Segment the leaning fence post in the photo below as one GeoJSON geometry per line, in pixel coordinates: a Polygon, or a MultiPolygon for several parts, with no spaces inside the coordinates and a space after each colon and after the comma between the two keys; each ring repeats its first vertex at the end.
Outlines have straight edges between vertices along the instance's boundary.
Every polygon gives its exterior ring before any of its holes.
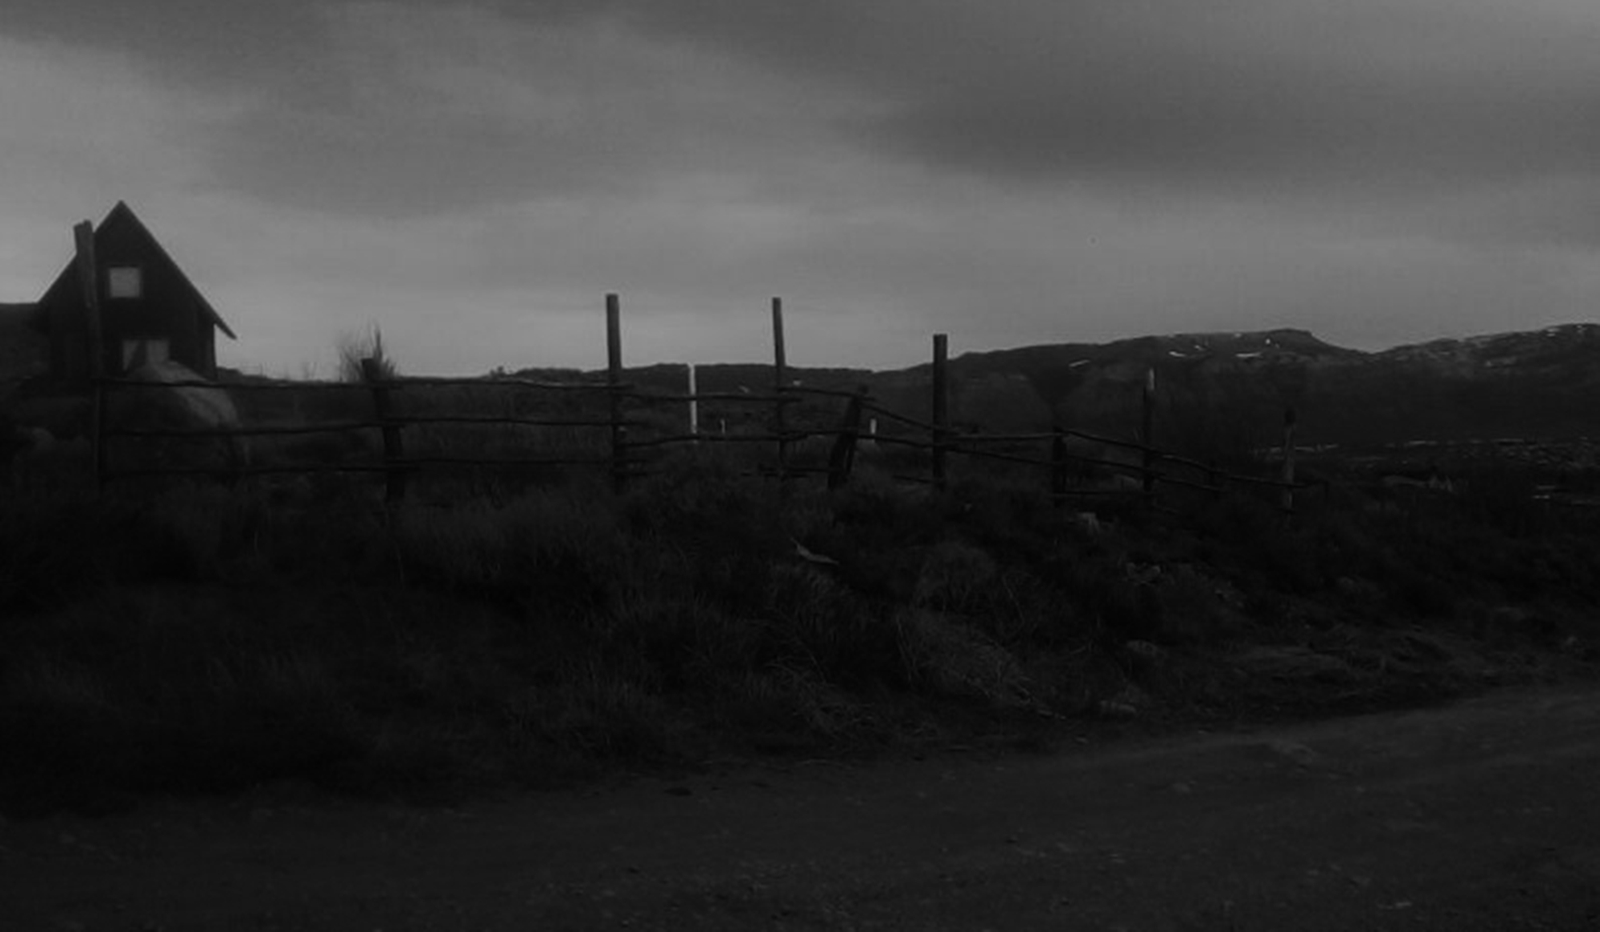
{"type": "Polygon", "coordinates": [[[932,383],[932,478],[936,487],[943,488],[946,483],[946,455],[949,431],[948,404],[948,334],[936,333],[933,338],[932,383]]]}
{"type": "Polygon", "coordinates": [[[374,414],[380,426],[384,451],[385,477],[385,499],[387,503],[396,503],[404,498],[406,483],[406,476],[399,462],[403,455],[400,427],[392,418],[390,392],[385,373],[376,358],[368,357],[362,359],[360,364],[363,378],[370,387],[372,393],[374,414]]]}
{"type": "Polygon", "coordinates": [[[620,301],[617,293],[606,294],[607,375],[609,391],[612,468],[613,488],[620,492],[625,487],[627,470],[626,449],[626,427],[623,420],[622,374],[622,356],[620,326],[620,301]]]}
{"type": "Polygon", "coordinates": [[[774,426],[778,438],[776,446],[778,476],[781,484],[788,479],[788,448],[786,406],[787,369],[782,304],[781,298],[774,296],[771,300],[771,311],[774,348],[774,426]]]}
{"type": "Polygon", "coordinates": [[[848,403],[834,444],[830,452],[828,470],[828,488],[832,490],[844,487],[847,483],[853,467],[862,414],[868,386],[862,385],[848,403]]]}
{"type": "Polygon", "coordinates": [[[1282,448],[1283,452],[1281,505],[1286,522],[1292,522],[1294,517],[1295,448],[1293,435],[1296,422],[1296,414],[1294,406],[1287,406],[1284,411],[1282,448]]]}
{"type": "Polygon", "coordinates": [[[1149,367],[1142,391],[1141,420],[1141,458],[1142,492],[1147,505],[1154,504],[1155,484],[1155,473],[1154,468],[1156,457],[1153,432],[1156,379],[1155,367],[1149,367]]]}

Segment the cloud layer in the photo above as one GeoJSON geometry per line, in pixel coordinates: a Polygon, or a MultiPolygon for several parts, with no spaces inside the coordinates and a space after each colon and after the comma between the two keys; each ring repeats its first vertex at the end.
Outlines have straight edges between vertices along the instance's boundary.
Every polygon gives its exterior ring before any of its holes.
{"type": "MultiPolygon", "coordinates": [[[[872,0],[491,0],[230,4],[175,0],[109,6],[90,0],[18,0],[0,26],[0,104],[23,131],[0,144],[19,185],[5,195],[8,243],[129,200],[240,327],[239,362],[259,351],[268,369],[323,352],[335,331],[375,320],[407,335],[423,368],[591,361],[595,348],[575,345],[607,289],[634,296],[640,358],[759,357],[764,298],[784,293],[816,330],[798,342],[824,362],[893,365],[914,360],[931,330],[972,333],[972,348],[1172,330],[1297,325],[1360,346],[1593,316],[1600,197],[1600,9],[1585,0],[1346,0],[1235,0],[1196,5],[1129,0],[872,0]],[[521,343],[519,314],[539,319],[546,333],[521,343]]],[[[16,289],[62,257],[58,238],[0,255],[0,281],[16,289]]]]}

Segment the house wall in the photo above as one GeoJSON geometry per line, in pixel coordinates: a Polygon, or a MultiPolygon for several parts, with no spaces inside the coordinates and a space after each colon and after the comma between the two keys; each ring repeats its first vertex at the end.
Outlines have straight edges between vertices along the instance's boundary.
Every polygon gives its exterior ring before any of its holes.
{"type": "Polygon", "coordinates": [[[85,319],[81,311],[80,290],[74,280],[69,287],[63,288],[61,296],[47,305],[49,317],[51,374],[57,378],[76,380],[87,378],[87,333],[85,319]]]}
{"type": "MultiPolygon", "coordinates": [[[[97,232],[95,240],[105,373],[122,373],[122,344],[125,339],[157,338],[169,340],[169,357],[208,378],[215,377],[214,328],[195,294],[176,267],[147,241],[132,224],[106,224],[97,232]],[[111,298],[109,292],[109,269],[119,266],[133,266],[141,268],[142,290],[138,298],[111,298]]],[[[59,378],[75,380],[88,377],[87,323],[83,308],[78,276],[71,270],[47,296],[50,318],[52,372],[59,378]]]]}
{"type": "Polygon", "coordinates": [[[49,341],[29,325],[35,305],[16,303],[0,303],[0,399],[4,399],[9,388],[26,379],[47,374],[49,370],[49,341]]]}
{"type": "Polygon", "coordinates": [[[202,311],[193,293],[171,262],[149,248],[148,241],[128,225],[117,225],[105,230],[96,240],[102,331],[107,355],[105,372],[122,372],[122,340],[133,338],[164,338],[170,340],[170,357],[207,377],[214,376],[214,366],[208,366],[203,341],[210,337],[208,325],[202,327],[202,311]],[[110,298],[108,289],[109,269],[126,265],[141,267],[143,292],[139,298],[110,298]]]}

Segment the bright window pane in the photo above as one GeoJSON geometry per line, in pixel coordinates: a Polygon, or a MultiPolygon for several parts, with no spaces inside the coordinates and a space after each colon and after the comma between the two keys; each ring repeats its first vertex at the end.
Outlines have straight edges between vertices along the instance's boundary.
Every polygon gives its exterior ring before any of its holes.
{"type": "Polygon", "coordinates": [[[141,269],[137,267],[111,267],[108,271],[108,289],[110,298],[139,298],[142,294],[142,282],[141,269]]]}

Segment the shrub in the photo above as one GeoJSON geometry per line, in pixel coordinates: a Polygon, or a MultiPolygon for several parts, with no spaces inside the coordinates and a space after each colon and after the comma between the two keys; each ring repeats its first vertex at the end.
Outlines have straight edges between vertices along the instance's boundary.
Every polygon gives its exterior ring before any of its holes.
{"type": "Polygon", "coordinates": [[[341,334],[336,345],[338,379],[345,382],[366,382],[363,360],[371,359],[375,362],[378,373],[382,379],[395,379],[398,375],[398,366],[386,351],[380,328],[375,324],[370,324],[365,331],[341,334]]]}

